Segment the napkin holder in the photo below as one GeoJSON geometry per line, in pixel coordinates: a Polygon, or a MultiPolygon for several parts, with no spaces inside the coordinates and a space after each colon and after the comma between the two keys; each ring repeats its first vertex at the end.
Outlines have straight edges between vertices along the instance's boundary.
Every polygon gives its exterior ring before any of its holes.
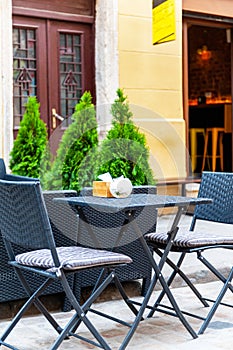
{"type": "Polygon", "coordinates": [[[93,181],[93,196],[102,197],[113,197],[111,193],[109,187],[110,189],[110,183],[112,182],[100,181],[93,181]]]}

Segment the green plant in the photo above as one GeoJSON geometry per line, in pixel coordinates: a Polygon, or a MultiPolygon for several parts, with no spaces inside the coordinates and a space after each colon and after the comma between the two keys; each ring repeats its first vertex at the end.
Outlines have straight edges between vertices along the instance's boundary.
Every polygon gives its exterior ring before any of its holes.
{"type": "Polygon", "coordinates": [[[51,169],[54,157],[50,149],[50,145],[48,141],[47,143],[41,158],[40,169],[39,178],[43,189],[49,189],[49,185],[52,181],[52,177],[53,175],[51,169]]]}
{"type": "Polygon", "coordinates": [[[64,133],[59,145],[55,159],[52,165],[51,170],[47,176],[47,180],[45,186],[46,189],[74,189],[79,192],[82,187],[92,185],[92,182],[95,177],[95,166],[97,158],[96,150],[98,146],[98,141],[97,124],[95,114],[95,109],[92,103],[92,97],[90,92],[85,91],[79,102],[75,107],[75,111],[72,117],[72,122],[64,133]]]}
{"type": "Polygon", "coordinates": [[[16,138],[14,142],[13,147],[10,154],[10,163],[9,165],[12,173],[25,176],[34,177],[38,177],[40,170],[40,164],[42,155],[46,146],[47,140],[48,139],[47,134],[46,124],[40,119],[40,114],[39,109],[40,105],[37,101],[37,97],[29,97],[26,105],[26,109],[22,119],[20,123],[20,127],[16,138]]]}
{"type": "Polygon", "coordinates": [[[123,175],[131,180],[133,185],[144,185],[149,184],[153,185],[155,181],[153,174],[148,162],[149,154],[149,150],[146,144],[146,139],[144,134],[140,132],[138,127],[132,122],[132,113],[130,110],[127,98],[124,94],[122,89],[117,89],[117,98],[111,106],[111,113],[113,117],[112,122],[112,126],[107,134],[106,138],[102,143],[100,151],[101,157],[101,164],[98,170],[98,175],[109,172],[113,178],[123,175]]]}

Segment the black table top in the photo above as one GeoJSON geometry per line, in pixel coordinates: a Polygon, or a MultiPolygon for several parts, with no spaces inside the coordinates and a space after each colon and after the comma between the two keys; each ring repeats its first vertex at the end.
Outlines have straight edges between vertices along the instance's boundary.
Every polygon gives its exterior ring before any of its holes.
{"type": "Polygon", "coordinates": [[[178,196],[161,195],[147,194],[133,194],[126,198],[110,198],[90,196],[86,196],[59,198],[53,200],[61,202],[66,202],[73,206],[78,207],[92,206],[96,209],[101,210],[108,212],[116,212],[122,210],[127,210],[148,207],[154,207],[158,208],[169,207],[187,207],[190,205],[204,204],[208,204],[212,202],[212,200],[207,198],[197,198],[178,196]]]}

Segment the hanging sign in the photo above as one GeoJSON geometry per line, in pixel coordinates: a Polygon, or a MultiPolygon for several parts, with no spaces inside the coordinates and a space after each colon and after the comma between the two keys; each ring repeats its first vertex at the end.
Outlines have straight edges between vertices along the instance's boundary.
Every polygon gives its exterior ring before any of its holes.
{"type": "Polygon", "coordinates": [[[175,40],[175,0],[153,0],[152,17],[152,23],[153,45],[154,45],[165,42],[175,40]]]}

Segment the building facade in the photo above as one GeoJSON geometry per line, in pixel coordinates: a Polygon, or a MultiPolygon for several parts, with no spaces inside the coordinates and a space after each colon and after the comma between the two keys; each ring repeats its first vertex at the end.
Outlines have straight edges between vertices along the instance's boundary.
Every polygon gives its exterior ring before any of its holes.
{"type": "MultiPolygon", "coordinates": [[[[49,1],[44,0],[39,2],[32,0],[25,1],[17,0],[2,0],[0,4],[0,46],[1,52],[0,61],[0,89],[1,131],[0,154],[8,164],[14,137],[14,130],[17,125],[15,114],[16,104],[14,98],[15,90],[13,90],[14,70],[13,63],[16,34],[20,32],[20,28],[29,28],[30,34],[36,28],[41,28],[45,38],[55,33],[72,33],[76,39],[84,37],[89,46],[85,57],[85,47],[83,54],[83,63],[90,59],[89,67],[83,66],[84,72],[82,76],[83,88],[92,90],[97,108],[97,116],[100,133],[103,136],[110,124],[111,120],[109,109],[116,96],[117,87],[123,88],[129,100],[135,122],[146,135],[150,153],[151,165],[157,178],[184,177],[190,172],[189,145],[189,86],[188,37],[189,21],[204,21],[205,25],[218,23],[220,18],[226,22],[225,27],[231,30],[231,18],[233,21],[233,5],[231,0],[215,0],[213,5],[213,0],[204,1],[198,0],[175,0],[175,40],[153,45],[152,40],[152,1],[146,0],[98,0],[94,1],[69,0],[74,10],[71,14],[63,7],[59,12],[60,1],[52,2],[57,9],[50,8],[49,1]]],[[[52,110],[56,109],[57,113],[64,115],[61,105],[56,105],[56,90],[59,83],[59,76],[55,79],[55,84],[51,85],[56,74],[55,65],[59,60],[52,49],[54,41],[52,40],[46,49],[42,46],[40,60],[47,51],[48,53],[42,62],[48,62],[48,56],[51,61],[45,68],[45,74],[41,74],[42,68],[38,71],[38,81],[42,84],[39,91],[41,98],[40,103],[44,109],[42,115],[52,132],[54,123],[52,110]],[[45,77],[49,79],[45,84],[45,77]]],[[[18,60],[18,69],[23,70],[22,60],[18,60]]]]}

